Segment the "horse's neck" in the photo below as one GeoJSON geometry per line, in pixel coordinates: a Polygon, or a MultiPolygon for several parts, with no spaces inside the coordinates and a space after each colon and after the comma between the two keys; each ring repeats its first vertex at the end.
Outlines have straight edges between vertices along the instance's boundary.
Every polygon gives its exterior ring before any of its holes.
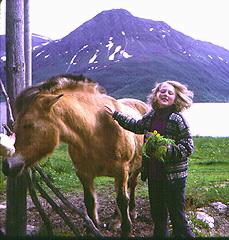
{"type": "Polygon", "coordinates": [[[55,110],[55,114],[53,117],[55,121],[56,117],[56,122],[60,130],[60,140],[66,143],[71,143],[76,141],[76,139],[81,138],[86,135],[91,135],[91,131],[96,123],[96,112],[99,106],[95,105],[95,106],[89,102],[90,99],[86,100],[86,99],[67,98],[61,102],[55,110]]]}

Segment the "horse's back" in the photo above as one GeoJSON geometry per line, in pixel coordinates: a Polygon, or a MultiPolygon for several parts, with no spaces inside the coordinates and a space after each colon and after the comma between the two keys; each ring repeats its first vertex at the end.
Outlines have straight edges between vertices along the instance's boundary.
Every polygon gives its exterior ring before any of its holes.
{"type": "Polygon", "coordinates": [[[148,105],[142,101],[137,99],[131,98],[121,98],[123,99],[118,99],[117,101],[122,104],[126,106],[131,109],[133,109],[130,111],[135,112],[137,112],[139,116],[136,116],[135,114],[132,116],[132,114],[130,114],[132,117],[141,118],[143,115],[147,113],[150,109],[148,105]]]}

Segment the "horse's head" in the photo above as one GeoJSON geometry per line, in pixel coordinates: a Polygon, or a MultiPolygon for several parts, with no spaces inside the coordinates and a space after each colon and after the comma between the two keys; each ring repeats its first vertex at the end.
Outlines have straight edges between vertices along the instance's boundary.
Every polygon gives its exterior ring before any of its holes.
{"type": "Polygon", "coordinates": [[[3,173],[8,176],[14,177],[22,173],[23,170],[31,166],[36,162],[40,160],[48,154],[52,153],[59,142],[59,131],[56,125],[56,121],[51,117],[53,112],[53,105],[59,100],[62,95],[52,95],[48,95],[38,96],[38,97],[28,104],[28,103],[23,102],[26,106],[19,111],[17,119],[15,123],[14,130],[16,134],[15,148],[16,150],[13,156],[3,159],[3,173]]]}

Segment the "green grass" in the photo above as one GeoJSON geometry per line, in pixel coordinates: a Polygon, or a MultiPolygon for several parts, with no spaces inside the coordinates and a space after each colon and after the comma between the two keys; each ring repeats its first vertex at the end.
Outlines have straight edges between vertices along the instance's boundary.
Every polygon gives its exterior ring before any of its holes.
{"type": "MultiPolygon", "coordinates": [[[[229,193],[229,157],[228,153],[229,145],[229,138],[196,137],[194,137],[195,148],[195,152],[189,159],[189,173],[187,181],[187,198],[192,198],[196,204],[197,207],[203,206],[214,201],[220,201],[227,205],[229,201],[228,191],[229,193]]],[[[49,176],[53,183],[65,193],[74,194],[82,193],[82,186],[75,174],[73,164],[67,153],[67,147],[65,144],[61,144],[51,156],[41,161],[40,164],[44,171],[49,176]]],[[[112,178],[103,177],[95,178],[95,184],[99,191],[105,191],[108,186],[112,187],[114,182],[112,178]]],[[[147,183],[140,181],[137,192],[137,196],[147,195],[147,183]]],[[[0,172],[0,189],[1,197],[4,198],[4,193],[6,186],[6,177],[0,172]]],[[[39,174],[37,174],[37,175],[39,179],[39,174]]]]}
{"type": "MultiPolygon", "coordinates": [[[[229,144],[229,138],[196,137],[194,137],[195,148],[195,152],[189,159],[189,174],[187,180],[186,197],[191,200],[192,205],[188,210],[194,210],[200,207],[206,206],[211,203],[219,201],[225,204],[229,204],[229,158],[228,154],[229,144]]],[[[76,177],[73,164],[67,153],[67,147],[65,144],[61,144],[51,156],[41,161],[40,164],[45,172],[54,184],[57,187],[67,196],[83,194],[82,186],[78,178],[76,177]]],[[[114,188],[114,178],[100,177],[95,179],[95,184],[98,194],[105,194],[108,189],[114,188]]],[[[137,188],[137,197],[148,197],[148,187],[147,182],[139,181],[139,184],[137,188]]],[[[6,178],[0,171],[0,196],[1,202],[5,200],[6,178]]],[[[201,225],[198,220],[192,217],[191,221],[193,225],[193,230],[197,226],[201,225]]],[[[115,199],[115,192],[111,190],[109,196],[107,196],[111,201],[115,199]]],[[[37,175],[38,180],[42,183],[38,173],[37,175]]],[[[202,236],[200,232],[196,236],[202,236]]]]}
{"type": "Polygon", "coordinates": [[[200,137],[194,138],[195,144],[195,151],[193,155],[189,158],[189,173],[187,181],[187,198],[192,198],[196,204],[196,207],[200,207],[208,204],[214,201],[220,201],[225,204],[229,204],[229,198],[228,194],[229,190],[229,158],[228,154],[229,142],[229,138],[222,138],[200,137]]]}

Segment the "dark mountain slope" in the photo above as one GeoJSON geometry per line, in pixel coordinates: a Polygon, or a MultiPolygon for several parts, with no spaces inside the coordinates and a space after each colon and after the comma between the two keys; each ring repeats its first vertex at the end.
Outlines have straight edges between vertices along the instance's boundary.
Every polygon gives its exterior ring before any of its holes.
{"type": "Polygon", "coordinates": [[[109,94],[117,98],[126,97],[131,97],[138,98],[145,101],[155,83],[169,79],[176,80],[188,85],[190,89],[194,91],[195,95],[195,102],[229,102],[229,51],[223,48],[207,42],[196,40],[173,29],[164,22],[135,17],[125,10],[121,9],[112,9],[114,10],[104,11],[82,25],[60,40],[54,41],[33,51],[33,76],[34,84],[54,75],[66,73],[79,74],[83,74],[98,82],[106,89],[109,94]]]}
{"type": "Polygon", "coordinates": [[[63,73],[83,74],[96,80],[107,89],[108,93],[117,98],[124,97],[133,97],[145,100],[147,95],[153,87],[155,82],[170,79],[177,80],[188,85],[195,93],[195,102],[207,102],[211,101],[222,102],[229,101],[229,51],[223,48],[214,45],[210,43],[198,41],[175,30],[165,23],[136,17],[132,16],[128,11],[121,9],[115,9],[108,11],[104,11],[85,23],[65,37],[54,44],[54,42],[44,47],[40,50],[34,52],[34,81],[38,82],[52,75],[63,73]]]}

